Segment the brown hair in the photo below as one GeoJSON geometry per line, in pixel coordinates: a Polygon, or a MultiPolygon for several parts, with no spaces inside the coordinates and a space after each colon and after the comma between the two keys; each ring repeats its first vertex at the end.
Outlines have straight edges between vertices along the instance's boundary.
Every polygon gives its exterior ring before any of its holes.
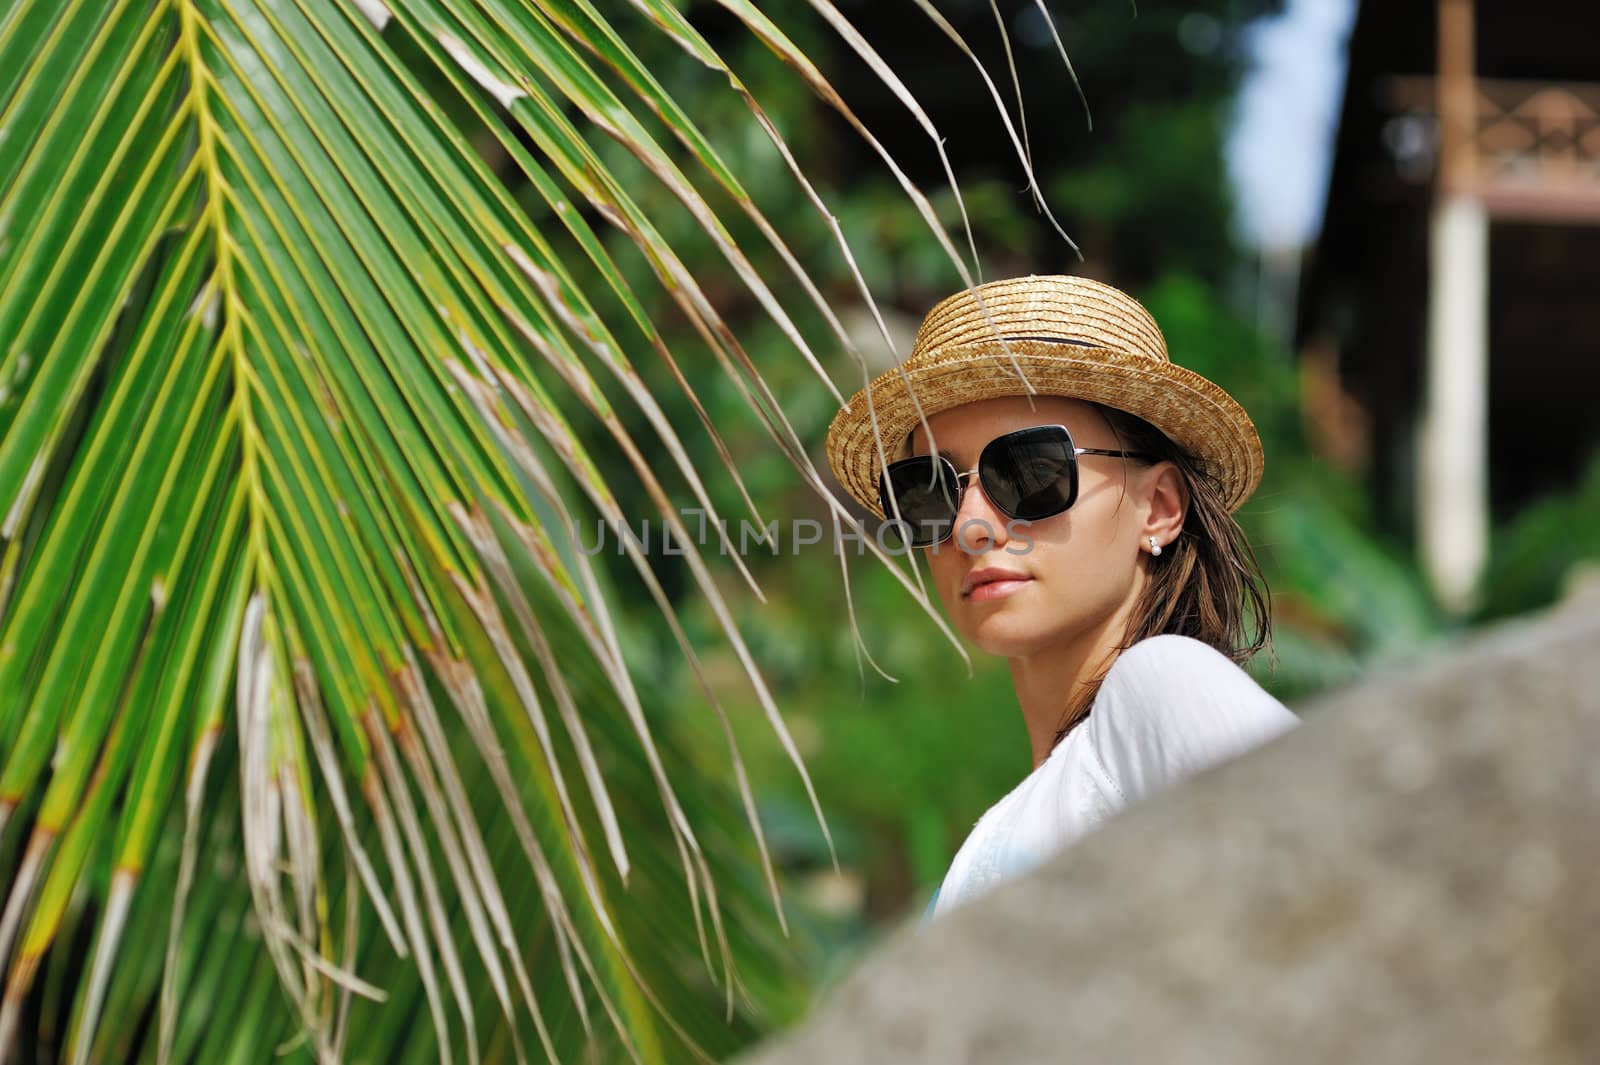
{"type": "MultiPolygon", "coordinates": [[[[1224,504],[1217,483],[1190,454],[1143,418],[1091,401],[1116,436],[1118,449],[1149,452],[1157,457],[1146,464],[1169,459],[1176,465],[1189,491],[1188,511],[1179,536],[1163,548],[1163,555],[1151,559],[1152,580],[1137,603],[1119,652],[1150,636],[1168,633],[1187,635],[1208,644],[1241,666],[1264,647],[1269,647],[1269,665],[1275,664],[1270,648],[1271,594],[1255,555],[1240,525],[1224,504]],[[1247,621],[1254,620],[1254,634],[1247,635],[1247,621]]],[[[1088,714],[1109,666],[1068,709],[1066,724],[1056,733],[1052,748],[1088,714]]]]}

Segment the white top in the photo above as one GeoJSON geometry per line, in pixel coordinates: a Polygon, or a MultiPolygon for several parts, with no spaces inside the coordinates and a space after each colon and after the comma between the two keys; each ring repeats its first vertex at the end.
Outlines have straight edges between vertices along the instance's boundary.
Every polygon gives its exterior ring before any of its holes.
{"type": "Polygon", "coordinates": [[[1024,873],[1131,802],[1257,746],[1299,724],[1299,719],[1223,653],[1192,637],[1164,633],[1140,641],[1122,652],[1109,669],[1087,718],[1074,727],[1041,764],[982,816],[956,855],[925,916],[937,916],[981,894],[1000,881],[1024,873]]]}

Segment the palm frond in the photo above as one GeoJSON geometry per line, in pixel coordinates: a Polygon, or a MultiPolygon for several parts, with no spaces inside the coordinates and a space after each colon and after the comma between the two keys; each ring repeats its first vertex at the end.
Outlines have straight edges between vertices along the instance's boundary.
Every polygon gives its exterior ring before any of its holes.
{"type": "MultiPolygon", "coordinates": [[[[33,1000],[31,1043],[67,1060],[256,1061],[271,1044],[318,1061],[561,1058],[596,1040],[642,1062],[729,1044],[692,1009],[700,990],[647,978],[692,943],[732,1017],[755,1007],[737,969],[761,894],[787,929],[750,782],[725,718],[721,721],[758,872],[735,861],[711,798],[675,778],[654,695],[635,680],[611,593],[572,537],[584,508],[625,525],[623,506],[574,419],[593,419],[642,484],[803,780],[805,766],[673,493],[676,478],[725,539],[725,524],[687,447],[630,355],[660,358],[684,393],[756,524],[767,526],[698,390],[714,365],[839,524],[855,522],[831,495],[762,373],[640,196],[607,165],[597,141],[621,144],[674,202],[837,401],[843,397],[781,293],[801,300],[867,375],[839,318],[776,224],[609,18],[584,0],[154,0],[17,0],[0,17],[0,866],[1,1060],[16,1047],[33,1000]],[[705,345],[687,370],[603,239],[603,228],[625,235],[705,345]],[[753,227],[790,276],[765,277],[716,205],[753,227]],[[605,385],[623,392],[656,437],[636,440],[605,385]],[[515,173],[498,176],[471,138],[496,145],[515,173]],[[543,216],[519,205],[512,183],[532,189],[543,216]]],[[[726,80],[833,235],[869,307],[841,227],[753,94],[671,3],[637,0],[635,18],[726,80]]],[[[963,275],[972,278],[930,203],[773,19],[741,0],[723,6],[879,151],[963,275]]],[[[725,713],[649,557],[629,544],[629,561],[701,685],[710,713],[725,713]]],[[[892,71],[830,2],[812,7],[902,100],[945,158],[933,126],[892,71]]],[[[915,570],[900,581],[934,615],[915,570]]],[[[757,581],[731,551],[738,577],[759,597],[757,581]]]]}

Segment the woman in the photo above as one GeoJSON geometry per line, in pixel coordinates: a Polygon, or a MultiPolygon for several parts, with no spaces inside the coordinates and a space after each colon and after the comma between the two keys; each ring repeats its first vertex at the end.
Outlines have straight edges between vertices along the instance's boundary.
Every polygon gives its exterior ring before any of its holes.
{"type": "Polygon", "coordinates": [[[1143,306],[1113,287],[1078,277],[1011,278],[957,293],[929,311],[906,362],[874,379],[833,419],[826,446],[832,471],[854,498],[896,527],[925,556],[938,596],[958,632],[981,650],[1007,658],[1032,750],[1034,770],[982,817],[956,856],[928,912],[939,915],[1037,863],[1129,803],[1274,737],[1298,721],[1239,666],[1269,640],[1270,604],[1259,569],[1233,514],[1260,481],[1263,460],[1259,437],[1244,410],[1214,383],[1169,361],[1162,333],[1143,306]],[[1253,639],[1245,635],[1247,604],[1257,623],[1253,639]],[[889,461],[880,463],[876,439],[884,441],[889,461]]]}

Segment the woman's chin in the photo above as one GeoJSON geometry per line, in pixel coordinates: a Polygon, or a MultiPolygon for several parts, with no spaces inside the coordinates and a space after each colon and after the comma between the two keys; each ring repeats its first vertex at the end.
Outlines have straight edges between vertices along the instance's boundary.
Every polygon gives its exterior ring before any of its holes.
{"type": "Polygon", "coordinates": [[[968,628],[968,640],[985,653],[1008,658],[1028,655],[1047,643],[1042,628],[1037,618],[1031,618],[1023,611],[1008,612],[1008,616],[991,616],[982,618],[968,628]]]}

